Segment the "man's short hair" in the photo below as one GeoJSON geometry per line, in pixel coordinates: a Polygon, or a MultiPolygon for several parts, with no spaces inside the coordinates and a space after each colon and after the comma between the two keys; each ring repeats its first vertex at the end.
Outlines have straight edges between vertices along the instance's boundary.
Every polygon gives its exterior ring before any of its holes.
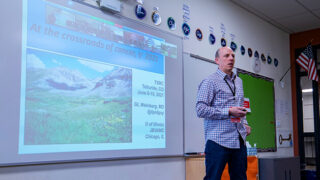
{"type": "Polygon", "coordinates": [[[215,54],[215,58],[218,58],[220,55],[220,49],[222,48],[218,48],[215,54]]]}

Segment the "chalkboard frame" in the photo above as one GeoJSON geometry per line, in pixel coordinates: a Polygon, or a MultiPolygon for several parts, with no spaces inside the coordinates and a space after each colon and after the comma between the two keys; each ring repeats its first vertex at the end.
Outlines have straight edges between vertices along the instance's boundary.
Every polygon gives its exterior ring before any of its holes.
{"type": "MultiPolygon", "coordinates": [[[[276,140],[277,136],[276,131],[276,124],[275,107],[275,98],[274,83],[274,79],[264,76],[241,69],[237,68],[237,75],[240,76],[242,75],[240,74],[247,75],[248,75],[256,79],[258,79],[263,80],[267,82],[271,82],[272,84],[272,97],[271,97],[273,101],[273,106],[271,107],[273,110],[274,124],[273,122],[274,136],[274,147],[261,148],[260,149],[258,145],[257,148],[258,152],[276,152],[277,150],[277,144],[276,140]]],[[[243,87],[245,93],[247,87],[245,85],[245,81],[243,87]]],[[[248,122],[250,126],[250,116],[246,116],[249,117],[248,122]]],[[[255,134],[253,133],[249,136],[254,136],[255,134]]],[[[241,79],[244,81],[246,80],[241,79]]],[[[246,98],[246,93],[245,96],[246,98]]],[[[253,126],[252,128],[254,128],[253,126]]],[[[250,137],[249,138],[250,140],[250,137]]]]}

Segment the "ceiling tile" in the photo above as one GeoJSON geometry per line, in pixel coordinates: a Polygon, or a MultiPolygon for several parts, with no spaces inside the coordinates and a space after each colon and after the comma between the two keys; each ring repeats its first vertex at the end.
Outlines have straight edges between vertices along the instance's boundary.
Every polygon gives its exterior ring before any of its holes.
{"type": "Polygon", "coordinates": [[[312,10],[320,9],[320,1],[318,0],[295,0],[299,2],[309,9],[312,10]]]}
{"type": "Polygon", "coordinates": [[[313,10],[313,13],[320,17],[320,9],[318,10],[313,10]]]}
{"type": "Polygon", "coordinates": [[[318,28],[320,28],[320,0],[270,0],[266,1],[258,0],[230,0],[234,3],[268,22],[288,33],[300,32],[318,28]],[[312,10],[311,14],[308,9],[312,10]]]}
{"type": "Polygon", "coordinates": [[[295,16],[288,17],[286,18],[282,18],[276,19],[276,21],[286,27],[295,31],[296,32],[300,32],[308,30],[315,29],[320,27],[320,21],[319,19],[308,12],[309,13],[305,13],[295,16]]]}
{"type": "Polygon", "coordinates": [[[280,0],[282,1],[276,0],[261,1],[253,0],[238,0],[238,2],[240,1],[246,6],[250,8],[252,8],[270,17],[271,18],[277,18],[293,16],[302,13],[306,11],[303,7],[296,2],[292,0],[280,0]]]}

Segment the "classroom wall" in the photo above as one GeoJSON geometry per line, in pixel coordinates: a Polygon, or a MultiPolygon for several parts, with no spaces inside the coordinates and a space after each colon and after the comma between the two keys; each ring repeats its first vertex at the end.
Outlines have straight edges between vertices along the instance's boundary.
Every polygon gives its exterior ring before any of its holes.
{"type": "Polygon", "coordinates": [[[180,180],[185,179],[184,168],[184,158],[180,157],[181,158],[169,158],[147,159],[143,159],[115,161],[84,162],[80,163],[51,164],[45,165],[22,166],[18,167],[4,167],[0,168],[0,180],[73,180],[71,179],[80,180],[148,180],[180,180]]]}
{"type": "MultiPolygon", "coordinates": [[[[283,131],[292,131],[291,88],[290,72],[283,78],[284,86],[281,87],[279,81],[281,77],[289,67],[289,35],[230,2],[223,0],[199,0],[195,1],[187,0],[164,0],[160,1],[156,0],[144,0],[144,6],[147,11],[147,17],[143,20],[139,20],[135,17],[134,8],[137,3],[133,0],[122,1],[123,3],[121,14],[126,17],[179,36],[184,38],[184,52],[198,55],[212,60],[217,47],[220,47],[221,29],[222,23],[225,28],[225,38],[229,45],[232,37],[237,44],[239,48],[242,43],[246,48],[251,47],[253,51],[258,50],[260,54],[263,53],[279,60],[279,65],[276,69],[273,65],[263,64],[260,74],[274,79],[275,87],[277,134],[278,135],[283,131]],[[159,11],[162,16],[162,23],[158,26],[153,25],[150,18],[153,7],[159,7],[159,11]],[[181,26],[184,20],[183,16],[190,18],[187,21],[191,28],[191,32],[189,37],[184,37],[181,30],[181,26]],[[176,21],[176,30],[172,31],[167,28],[166,21],[169,16],[174,17],[176,21]],[[208,40],[209,29],[211,29],[216,37],[217,41],[214,45],[209,45],[208,40]],[[204,35],[203,41],[198,41],[195,37],[194,33],[196,28],[200,28],[204,35]]],[[[0,168],[0,180],[27,179],[31,179],[35,180],[40,179],[98,179],[137,179],[142,180],[153,179],[180,180],[185,179],[185,162],[183,157],[166,158],[140,159],[130,160],[119,160],[81,163],[68,163],[41,165],[34,165],[14,167],[4,167],[0,168]]],[[[239,49],[236,53],[236,62],[235,66],[248,71],[252,71],[253,58],[249,58],[247,55],[241,56],[239,49]]],[[[293,147],[279,147],[277,152],[263,153],[259,153],[260,157],[267,156],[280,155],[293,156],[293,147]]],[[[18,3],[21,1],[14,1],[18,3]]]]}
{"type": "MultiPolygon", "coordinates": [[[[157,6],[162,16],[163,23],[158,26],[152,24],[150,12],[145,19],[139,21],[163,30],[183,37],[184,41],[183,48],[185,53],[189,53],[213,60],[214,55],[217,48],[221,47],[220,42],[221,36],[227,40],[229,46],[232,39],[239,45],[236,54],[236,62],[235,67],[243,69],[248,71],[253,72],[252,68],[254,61],[253,57],[249,58],[248,55],[242,56],[239,49],[241,45],[245,45],[246,49],[250,47],[253,51],[257,50],[259,54],[264,53],[265,56],[270,56],[279,60],[279,64],[277,68],[273,64],[262,63],[261,70],[258,74],[274,79],[276,122],[276,136],[277,142],[280,134],[293,134],[291,100],[291,84],[290,71],[284,76],[280,84],[280,80],[290,66],[289,34],[273,26],[229,1],[219,0],[202,0],[198,1],[186,0],[170,1],[166,0],[162,1],[144,1],[144,6],[146,10],[152,11],[157,6]],[[166,23],[167,18],[171,16],[175,18],[177,26],[175,31],[169,30],[166,23]],[[190,35],[186,37],[182,34],[181,26],[183,22],[187,22],[191,29],[190,35]],[[216,37],[216,42],[213,46],[208,43],[208,36],[211,30],[216,37]],[[203,33],[203,37],[202,41],[197,40],[195,36],[195,31],[199,27],[203,33]],[[222,25],[224,28],[224,33],[222,30],[222,25]]],[[[258,153],[262,157],[267,156],[280,155],[293,156],[293,150],[292,146],[287,146],[283,147],[279,146],[277,152],[267,153],[258,153]]],[[[134,20],[138,20],[133,12],[135,1],[128,1],[124,5],[123,11],[125,16],[134,20]]]]}

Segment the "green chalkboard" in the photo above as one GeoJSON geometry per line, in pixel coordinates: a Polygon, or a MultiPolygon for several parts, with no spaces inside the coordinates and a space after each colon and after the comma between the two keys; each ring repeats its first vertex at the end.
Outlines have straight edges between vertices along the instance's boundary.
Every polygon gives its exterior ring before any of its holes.
{"type": "Polygon", "coordinates": [[[276,134],[275,123],[276,125],[275,115],[274,80],[260,75],[259,75],[239,69],[237,70],[238,76],[243,80],[244,97],[249,98],[251,111],[247,115],[247,120],[252,129],[251,135],[247,137],[247,142],[248,140],[252,147],[255,143],[259,152],[266,151],[276,151],[276,134]]]}

